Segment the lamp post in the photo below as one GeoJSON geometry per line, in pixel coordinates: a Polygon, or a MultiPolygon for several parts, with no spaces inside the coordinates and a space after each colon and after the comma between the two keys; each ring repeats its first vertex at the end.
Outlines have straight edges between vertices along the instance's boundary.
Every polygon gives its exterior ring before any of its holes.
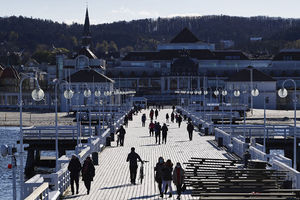
{"type": "Polygon", "coordinates": [[[94,93],[97,98],[98,96],[99,101],[98,104],[99,102],[98,107],[98,116],[99,114],[98,121],[98,132],[100,138],[100,107],[101,109],[100,105],[101,99],[100,100],[101,96],[101,92],[98,88],[94,93]]]}
{"type": "Polygon", "coordinates": [[[223,89],[221,93],[222,95],[222,128],[223,130],[224,122],[224,101],[223,100],[224,98],[228,93],[226,89],[224,89],[224,91],[223,89]]]}
{"type": "MultiPolygon", "coordinates": [[[[92,135],[91,124],[91,105],[88,106],[89,116],[89,130],[90,140],[92,135]]],[[[83,93],[86,98],[89,98],[91,95],[91,91],[88,86],[89,85],[85,84],[86,86],[86,88],[83,93]]]]}
{"type": "MultiPolygon", "coordinates": [[[[58,163],[59,156],[58,147],[58,107],[58,103],[57,88],[60,83],[61,83],[58,79],[54,79],[53,81],[55,84],[55,126],[56,134],[55,141],[56,159],[56,165],[55,170],[57,171],[59,170],[58,163]]],[[[71,99],[73,96],[74,92],[69,88],[68,90],[64,91],[64,97],[67,99],[71,99]]],[[[68,84],[68,82],[66,81],[62,81],[64,82],[68,84]]]]}
{"type": "Polygon", "coordinates": [[[41,101],[44,97],[44,92],[39,86],[37,78],[31,74],[22,74],[23,76],[20,81],[19,88],[19,97],[20,115],[20,153],[19,151],[20,159],[20,199],[24,199],[24,184],[23,159],[24,155],[23,142],[23,136],[22,113],[22,109],[23,105],[22,96],[22,85],[24,80],[27,79],[34,79],[36,83],[37,87],[38,88],[33,90],[31,95],[34,101],[41,101]]]}
{"type": "Polygon", "coordinates": [[[284,84],[289,81],[291,81],[293,83],[294,87],[294,100],[293,98],[294,106],[294,145],[293,143],[294,149],[294,157],[293,155],[294,160],[294,164],[293,168],[297,170],[297,157],[296,155],[297,151],[297,147],[296,142],[297,144],[296,129],[296,108],[297,104],[296,87],[296,82],[292,79],[286,79],[282,84],[282,88],[278,90],[278,94],[281,98],[285,98],[288,94],[287,90],[284,88],[284,84]]]}

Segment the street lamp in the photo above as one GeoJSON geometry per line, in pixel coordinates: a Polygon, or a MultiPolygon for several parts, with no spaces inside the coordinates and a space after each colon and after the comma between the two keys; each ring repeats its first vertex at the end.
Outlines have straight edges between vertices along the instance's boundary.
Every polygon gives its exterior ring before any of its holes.
{"type": "Polygon", "coordinates": [[[294,100],[293,98],[294,104],[294,169],[298,170],[297,169],[297,156],[296,158],[297,149],[296,142],[297,144],[296,129],[296,108],[297,104],[296,87],[296,82],[292,79],[289,79],[285,80],[282,84],[282,88],[278,90],[278,94],[281,98],[285,98],[288,94],[287,90],[284,88],[284,84],[288,81],[291,81],[293,83],[294,87],[294,100]]]}
{"type": "Polygon", "coordinates": [[[223,130],[224,122],[224,101],[223,100],[224,98],[228,93],[226,89],[224,89],[224,91],[223,89],[221,93],[222,95],[222,128],[223,130]]]}
{"type": "Polygon", "coordinates": [[[20,198],[23,199],[24,199],[24,181],[23,162],[23,156],[24,152],[23,145],[23,134],[22,115],[23,102],[22,99],[22,85],[24,80],[27,79],[34,79],[36,83],[37,88],[34,90],[33,90],[31,95],[34,101],[41,101],[44,97],[44,93],[40,86],[39,86],[37,78],[32,74],[22,74],[23,76],[20,81],[19,86],[19,97],[20,115],[20,153],[19,151],[20,159],[20,198]]]}
{"type": "Polygon", "coordinates": [[[101,110],[100,104],[101,98],[100,100],[101,96],[101,92],[97,87],[97,89],[94,93],[97,98],[98,96],[99,102],[98,107],[99,111],[98,109],[99,114],[98,112],[99,115],[98,122],[98,133],[100,138],[100,108],[101,110]]]}
{"type": "MultiPolygon", "coordinates": [[[[55,142],[56,160],[55,170],[58,171],[59,168],[58,165],[59,154],[58,149],[58,107],[58,103],[57,88],[60,83],[62,82],[57,79],[54,79],[53,81],[55,84],[55,127],[56,133],[55,142]]],[[[64,97],[67,99],[71,99],[73,96],[74,92],[69,87],[68,89],[64,91],[64,97]]],[[[68,82],[64,80],[62,81],[68,84],[68,82]]]]}

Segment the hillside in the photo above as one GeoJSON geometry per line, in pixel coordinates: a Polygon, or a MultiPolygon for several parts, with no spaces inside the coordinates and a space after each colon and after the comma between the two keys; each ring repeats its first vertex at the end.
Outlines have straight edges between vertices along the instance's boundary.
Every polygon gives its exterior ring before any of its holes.
{"type": "MultiPolygon", "coordinates": [[[[218,16],[204,16],[200,17],[184,17],[149,19],[138,20],[127,22],[123,21],[107,24],[92,25],[91,28],[93,43],[93,49],[100,58],[106,52],[125,52],[135,50],[153,50],[159,42],[169,42],[182,28],[188,27],[200,40],[217,44],[218,49],[222,47],[218,45],[220,40],[233,40],[235,43],[234,49],[240,49],[251,54],[273,54],[284,48],[300,48],[300,30],[300,19],[293,19],[273,18],[261,16],[248,18],[244,17],[218,16]],[[250,37],[262,37],[263,41],[254,42],[250,42],[250,37]]],[[[48,20],[44,20],[13,16],[13,17],[0,18],[0,63],[7,64],[6,52],[22,52],[23,60],[17,60],[16,62],[23,62],[32,55],[40,62],[49,60],[49,52],[55,47],[64,48],[65,52],[72,52],[76,50],[80,44],[80,40],[83,28],[83,25],[74,23],[73,25],[62,24],[48,20]]],[[[15,62],[13,57],[10,62],[15,62]]]]}

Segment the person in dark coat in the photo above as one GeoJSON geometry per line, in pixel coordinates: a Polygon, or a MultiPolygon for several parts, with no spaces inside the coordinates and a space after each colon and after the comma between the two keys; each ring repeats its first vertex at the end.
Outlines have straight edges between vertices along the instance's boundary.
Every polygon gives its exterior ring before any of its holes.
{"type": "Polygon", "coordinates": [[[182,168],[180,163],[178,162],[175,167],[173,173],[173,183],[176,185],[177,191],[178,196],[177,199],[181,199],[180,198],[182,191],[182,187],[184,183],[184,170],[182,168]]]}
{"type": "Polygon", "coordinates": [[[154,132],[155,130],[155,133],[156,145],[157,143],[160,144],[161,138],[161,126],[158,121],[155,125],[154,132]]]}
{"type": "Polygon", "coordinates": [[[188,122],[187,129],[189,135],[189,139],[191,142],[193,135],[194,125],[190,122],[188,122]]]}
{"type": "Polygon", "coordinates": [[[159,157],[158,162],[155,167],[154,169],[155,173],[155,181],[157,182],[159,190],[160,195],[162,191],[161,192],[162,188],[162,170],[164,165],[164,161],[163,157],[159,157]]]}
{"type": "Polygon", "coordinates": [[[85,186],[87,190],[87,194],[89,194],[91,185],[92,180],[93,182],[93,178],[95,175],[95,169],[92,161],[90,157],[88,156],[84,162],[82,169],[82,179],[84,182],[85,186]]]}
{"type": "Polygon", "coordinates": [[[143,114],[141,118],[142,123],[142,127],[145,127],[146,118],[146,114],[143,114]]]}
{"type": "Polygon", "coordinates": [[[133,146],[131,149],[131,152],[129,153],[126,161],[129,162],[129,166],[130,174],[131,183],[135,185],[137,183],[135,183],[137,171],[138,166],[137,164],[137,160],[139,160],[142,164],[143,162],[139,155],[135,152],[135,148],[133,146]]]}
{"type": "Polygon", "coordinates": [[[126,132],[126,131],[122,125],[120,127],[116,132],[118,134],[119,133],[120,146],[124,146],[124,139],[126,132]]]}
{"type": "Polygon", "coordinates": [[[158,109],[156,109],[155,112],[155,119],[157,119],[158,115],[158,109]]]}
{"type": "Polygon", "coordinates": [[[152,135],[153,137],[154,133],[155,124],[151,121],[149,125],[149,133],[151,137],[152,135]]]}
{"type": "Polygon", "coordinates": [[[152,122],[154,114],[154,110],[152,109],[151,108],[149,116],[152,122]]]}
{"type": "Polygon", "coordinates": [[[172,107],[173,113],[175,110],[175,105],[173,105],[172,107]]]}
{"type": "Polygon", "coordinates": [[[168,129],[167,125],[164,123],[161,129],[162,131],[162,144],[165,143],[166,144],[167,139],[167,135],[168,129]]]}
{"type": "Polygon", "coordinates": [[[169,123],[169,114],[167,112],[166,117],[166,122],[169,123]]]}
{"type": "Polygon", "coordinates": [[[171,122],[174,123],[174,120],[175,116],[173,111],[171,114],[171,122]]]}
{"type": "Polygon", "coordinates": [[[169,188],[169,197],[172,197],[172,187],[171,183],[172,177],[173,165],[170,159],[168,159],[166,163],[164,165],[162,169],[162,188],[160,197],[161,196],[163,199],[163,193],[162,191],[165,191],[167,184],[169,188]]]}
{"type": "Polygon", "coordinates": [[[127,128],[128,126],[128,122],[129,118],[128,115],[125,115],[124,120],[124,124],[127,128]]]}
{"type": "Polygon", "coordinates": [[[178,115],[177,119],[178,125],[179,129],[182,121],[182,119],[181,115],[178,115]]]}
{"type": "Polygon", "coordinates": [[[70,171],[70,180],[72,195],[74,195],[74,181],[76,185],[76,194],[78,194],[79,188],[79,175],[82,167],[80,162],[78,158],[75,154],[73,154],[68,166],[68,170],[70,171]]]}

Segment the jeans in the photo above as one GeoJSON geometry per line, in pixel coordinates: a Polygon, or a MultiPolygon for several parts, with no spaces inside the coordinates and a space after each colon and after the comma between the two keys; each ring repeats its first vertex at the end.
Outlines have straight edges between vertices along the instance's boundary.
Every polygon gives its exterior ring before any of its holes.
{"type": "Polygon", "coordinates": [[[76,193],[78,193],[79,189],[79,176],[70,176],[70,181],[72,194],[74,194],[74,183],[75,181],[76,189],[76,193]]]}
{"type": "Polygon", "coordinates": [[[173,192],[172,189],[171,180],[166,180],[168,181],[163,180],[162,183],[162,191],[165,191],[167,184],[169,188],[169,192],[172,193],[173,192]]]}
{"type": "Polygon", "coordinates": [[[137,166],[131,166],[129,167],[130,169],[130,175],[131,183],[135,183],[137,172],[137,166]]]}

